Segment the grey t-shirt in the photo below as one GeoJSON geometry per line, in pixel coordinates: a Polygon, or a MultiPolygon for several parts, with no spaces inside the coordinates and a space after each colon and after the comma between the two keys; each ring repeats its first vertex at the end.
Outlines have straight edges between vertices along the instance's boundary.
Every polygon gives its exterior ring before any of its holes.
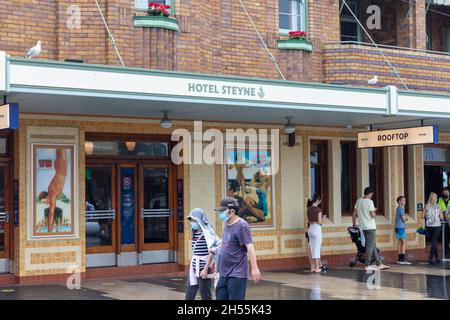
{"type": "Polygon", "coordinates": [[[240,219],[232,225],[226,225],[223,231],[219,266],[220,276],[227,277],[248,278],[248,262],[246,245],[253,243],[249,224],[244,219],[240,219]]]}

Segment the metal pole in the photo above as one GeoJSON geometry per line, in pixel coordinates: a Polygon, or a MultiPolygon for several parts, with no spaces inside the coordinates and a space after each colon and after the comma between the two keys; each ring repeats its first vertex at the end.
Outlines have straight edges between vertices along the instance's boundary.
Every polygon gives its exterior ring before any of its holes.
{"type": "Polygon", "coordinates": [[[441,261],[445,262],[446,261],[450,261],[450,259],[447,259],[445,253],[445,232],[446,226],[448,223],[444,216],[444,222],[440,225],[442,225],[442,257],[441,261]]]}

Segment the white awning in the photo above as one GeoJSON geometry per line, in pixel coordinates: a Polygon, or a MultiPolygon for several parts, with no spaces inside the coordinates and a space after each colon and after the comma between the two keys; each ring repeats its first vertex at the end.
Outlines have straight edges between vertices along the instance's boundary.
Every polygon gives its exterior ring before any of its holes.
{"type": "Polygon", "coordinates": [[[426,2],[431,2],[431,4],[438,5],[443,5],[450,6],[450,0],[429,0],[426,2]]]}

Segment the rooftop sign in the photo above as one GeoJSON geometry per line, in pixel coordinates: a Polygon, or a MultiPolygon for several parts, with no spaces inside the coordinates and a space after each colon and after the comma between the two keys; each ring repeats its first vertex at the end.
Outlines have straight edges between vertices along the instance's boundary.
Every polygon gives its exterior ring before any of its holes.
{"type": "Polygon", "coordinates": [[[358,148],[367,148],[378,147],[395,146],[412,145],[421,144],[438,143],[438,126],[423,126],[421,127],[415,127],[398,129],[361,132],[358,133],[358,148]]]}

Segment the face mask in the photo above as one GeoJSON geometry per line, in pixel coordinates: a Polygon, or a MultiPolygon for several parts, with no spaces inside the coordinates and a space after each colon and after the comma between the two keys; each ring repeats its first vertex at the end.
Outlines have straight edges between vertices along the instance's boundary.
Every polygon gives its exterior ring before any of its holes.
{"type": "Polygon", "coordinates": [[[199,230],[201,229],[200,225],[196,222],[191,222],[191,228],[194,230],[199,230]]]}
{"type": "Polygon", "coordinates": [[[223,222],[225,222],[229,220],[231,216],[227,215],[226,212],[227,211],[221,211],[219,214],[219,219],[223,222]]]}

